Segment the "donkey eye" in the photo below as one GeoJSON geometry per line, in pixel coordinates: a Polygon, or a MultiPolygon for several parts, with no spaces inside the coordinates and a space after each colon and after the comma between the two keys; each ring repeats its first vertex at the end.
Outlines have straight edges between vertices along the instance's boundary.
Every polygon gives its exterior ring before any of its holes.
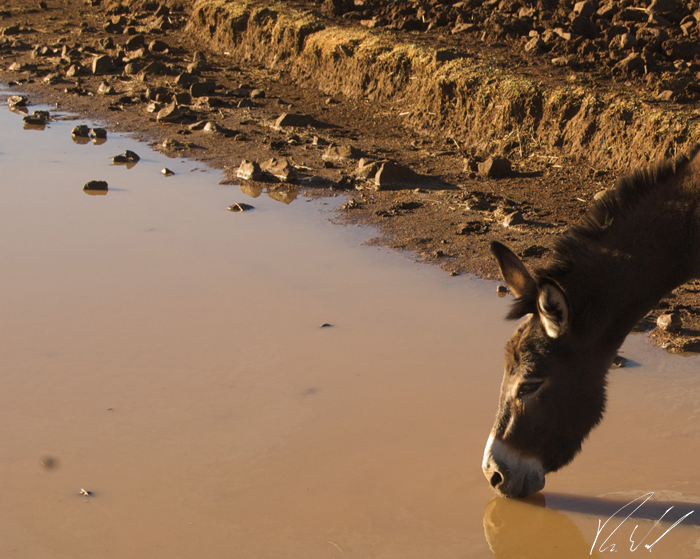
{"type": "Polygon", "coordinates": [[[518,388],[517,397],[520,398],[527,395],[532,394],[538,390],[544,381],[530,381],[526,382],[522,382],[518,388]]]}

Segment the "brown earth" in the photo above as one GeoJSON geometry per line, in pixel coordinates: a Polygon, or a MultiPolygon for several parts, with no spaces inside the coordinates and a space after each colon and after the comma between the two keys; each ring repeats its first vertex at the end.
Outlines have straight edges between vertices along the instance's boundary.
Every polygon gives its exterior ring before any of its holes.
{"type": "MultiPolygon", "coordinates": [[[[698,139],[700,51],[695,52],[700,15],[697,2],[617,2],[607,5],[558,1],[430,1],[343,0],[275,2],[268,0],[173,0],[163,3],[140,0],[47,0],[28,6],[25,0],[7,0],[0,12],[0,81],[29,96],[29,103],[53,105],[106,122],[111,130],[131,132],[169,155],[197,159],[224,170],[229,181],[241,182],[243,191],[255,197],[264,188],[280,201],[289,201],[300,187],[307,195],[349,194],[339,213],[339,222],[375,224],[382,236],[374,241],[412,254],[453,274],[468,272],[494,280],[498,272],[487,248],[492,240],[504,241],[533,266],[547,261],[554,238],[587,211],[595,194],[612,186],[618,176],[632,166],[680,151],[698,139]],[[261,175],[258,182],[241,180],[235,175],[243,159],[263,164],[272,158],[288,168],[261,175]],[[489,158],[508,159],[501,177],[487,172],[489,158]],[[292,173],[284,181],[272,176],[292,173]]],[[[654,342],[673,351],[690,351],[700,348],[700,285],[696,282],[677,289],[640,326],[654,342]],[[657,315],[677,310],[684,326],[680,336],[653,328],[657,315]]]]}

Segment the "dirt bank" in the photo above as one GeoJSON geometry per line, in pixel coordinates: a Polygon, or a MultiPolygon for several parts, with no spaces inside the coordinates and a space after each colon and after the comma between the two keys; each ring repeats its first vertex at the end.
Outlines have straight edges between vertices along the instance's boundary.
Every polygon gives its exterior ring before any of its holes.
{"type": "MultiPolygon", "coordinates": [[[[0,78],[29,95],[29,101],[54,104],[108,122],[112,130],[128,131],[155,142],[164,153],[198,159],[221,168],[252,197],[265,190],[282,201],[290,201],[300,187],[311,193],[347,192],[351,198],[339,213],[339,221],[375,224],[383,236],[375,242],[411,252],[453,274],[469,272],[485,277],[498,277],[487,247],[492,239],[506,242],[532,264],[548,259],[554,237],[586,212],[595,194],[611,186],[620,173],[634,164],[678,152],[698,138],[695,74],[700,67],[683,47],[697,35],[693,6],[632,4],[610,13],[564,2],[513,3],[503,2],[270,2],[208,0],[159,2],[45,1],[30,7],[20,0],[9,0],[0,12],[0,78]],[[263,165],[250,167],[258,181],[242,181],[236,174],[243,159],[263,165]]],[[[683,286],[655,312],[677,311],[683,321],[684,335],[652,332],[653,340],[674,350],[694,350],[700,323],[695,286],[683,286]]]]}

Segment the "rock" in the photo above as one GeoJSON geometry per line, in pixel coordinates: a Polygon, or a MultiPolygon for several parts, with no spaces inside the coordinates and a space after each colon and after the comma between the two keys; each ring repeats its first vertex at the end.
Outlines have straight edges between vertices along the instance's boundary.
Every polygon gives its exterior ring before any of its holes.
{"type": "Polygon", "coordinates": [[[127,150],[123,153],[112,157],[112,164],[126,164],[130,163],[134,164],[138,162],[140,158],[134,151],[127,150]]]}
{"type": "Polygon", "coordinates": [[[9,108],[26,107],[28,99],[27,96],[19,95],[11,95],[7,100],[9,108]]]}
{"type": "Polygon", "coordinates": [[[649,13],[678,13],[678,5],[676,0],[653,0],[646,10],[649,13]]]}
{"type": "Polygon", "coordinates": [[[507,286],[500,284],[499,284],[496,289],[497,293],[507,293],[508,291],[508,290],[507,286]]]}
{"type": "Polygon", "coordinates": [[[244,98],[238,102],[237,107],[238,109],[249,108],[255,106],[253,102],[250,99],[244,98]]]}
{"type": "MultiPolygon", "coordinates": [[[[99,128],[92,128],[89,134],[90,138],[94,140],[103,140],[107,138],[107,130],[97,127],[99,128]]],[[[130,154],[137,155],[132,152],[126,151],[130,154]]]]}
{"type": "Polygon", "coordinates": [[[108,191],[108,183],[105,181],[95,180],[91,180],[84,184],[83,190],[89,190],[108,191]]]}
{"type": "Polygon", "coordinates": [[[32,115],[28,115],[23,118],[24,123],[29,125],[38,126],[44,126],[51,117],[48,111],[35,110],[32,115]]]}
{"type": "Polygon", "coordinates": [[[313,122],[313,118],[308,115],[302,114],[284,113],[275,120],[274,128],[291,127],[302,127],[310,125],[313,122]]]}
{"type": "Polygon", "coordinates": [[[524,48],[525,52],[530,52],[542,50],[545,44],[539,37],[534,37],[525,44],[524,48]]]}
{"type": "Polygon", "coordinates": [[[638,74],[644,73],[645,67],[645,63],[642,57],[638,53],[633,53],[628,56],[616,64],[614,68],[622,72],[623,74],[628,75],[637,73],[638,74]]]}
{"type": "Polygon", "coordinates": [[[492,178],[500,178],[509,176],[511,173],[511,165],[510,161],[504,158],[494,157],[490,157],[485,161],[478,164],[478,171],[482,176],[492,178]]]}
{"type": "Polygon", "coordinates": [[[344,210],[348,210],[355,209],[360,207],[360,205],[354,198],[350,198],[344,203],[340,206],[340,209],[344,210]]]}
{"type": "Polygon", "coordinates": [[[190,92],[193,97],[202,97],[210,95],[214,93],[216,89],[216,82],[212,81],[204,81],[200,82],[192,83],[190,87],[190,92]]]}
{"type": "Polygon", "coordinates": [[[260,181],[263,177],[263,173],[260,166],[257,162],[244,159],[236,172],[236,176],[244,180],[249,180],[260,181]]]}
{"type": "Polygon", "coordinates": [[[199,82],[199,78],[196,76],[188,72],[182,72],[176,77],[175,82],[179,87],[189,88],[193,84],[199,82]]]}
{"type": "Polygon", "coordinates": [[[244,203],[235,203],[230,206],[227,209],[232,212],[237,213],[241,213],[250,210],[254,209],[254,207],[248,204],[244,203]]]}
{"type": "Polygon", "coordinates": [[[78,125],[72,129],[71,134],[73,137],[80,138],[89,138],[90,128],[86,125],[78,125]]]}
{"type": "Polygon", "coordinates": [[[659,316],[656,323],[658,328],[662,330],[667,331],[673,333],[679,333],[682,328],[682,322],[679,313],[675,312],[666,313],[659,316]]]}
{"type": "Polygon", "coordinates": [[[163,168],[160,173],[167,177],[175,174],[173,171],[167,168],[163,168]]]}
{"type": "Polygon", "coordinates": [[[636,36],[630,33],[625,33],[620,36],[620,49],[627,50],[636,47],[638,43],[636,36]]]}
{"type": "Polygon", "coordinates": [[[472,211],[489,211],[494,207],[491,203],[484,199],[476,196],[472,196],[466,201],[465,206],[466,209],[472,211]]]}
{"type": "Polygon", "coordinates": [[[473,221],[468,221],[458,229],[454,234],[462,236],[460,235],[474,234],[478,235],[487,233],[490,228],[488,224],[477,220],[473,221]]]}
{"type": "Polygon", "coordinates": [[[260,89],[253,89],[250,93],[249,95],[251,99],[257,99],[264,98],[266,95],[265,91],[260,89]]]}
{"type": "Polygon", "coordinates": [[[590,18],[596,11],[595,5],[589,1],[580,1],[575,4],[573,11],[575,14],[586,18],[590,18]]]}
{"type": "Polygon", "coordinates": [[[375,176],[375,185],[378,190],[388,190],[400,188],[412,188],[416,187],[420,180],[420,176],[408,167],[387,161],[382,163],[375,176]]]}
{"type": "Polygon", "coordinates": [[[158,122],[170,123],[179,121],[182,117],[182,114],[177,104],[173,102],[162,109],[158,113],[156,118],[158,122]]]}
{"type": "Polygon", "coordinates": [[[173,101],[178,105],[190,105],[192,102],[192,97],[190,93],[186,92],[180,92],[173,95],[173,101]]]}
{"type": "Polygon", "coordinates": [[[111,95],[115,94],[115,91],[113,87],[108,83],[103,81],[98,88],[97,92],[102,95],[111,95]]]}
{"type": "Polygon", "coordinates": [[[208,69],[209,69],[206,59],[203,53],[199,51],[195,51],[193,58],[193,62],[187,66],[187,71],[193,74],[197,74],[208,69]]]}
{"type": "Polygon", "coordinates": [[[153,61],[144,67],[141,71],[142,74],[147,75],[162,75],[167,73],[168,69],[164,62],[157,61],[153,61]]]}
{"type": "Polygon", "coordinates": [[[153,53],[164,54],[169,52],[168,44],[161,40],[157,39],[150,42],[148,46],[148,50],[153,53]]]}
{"type": "Polygon", "coordinates": [[[108,73],[112,71],[114,67],[111,57],[108,55],[99,55],[94,58],[92,64],[92,73],[96,75],[100,75],[108,73]]]}
{"type": "Polygon", "coordinates": [[[502,223],[503,227],[510,227],[518,225],[522,225],[526,223],[523,214],[519,211],[515,211],[505,216],[502,223]]]}
{"type": "Polygon", "coordinates": [[[297,178],[297,174],[294,168],[286,159],[282,160],[272,158],[266,162],[261,166],[263,170],[272,175],[282,182],[294,182],[297,178]]]}
{"type": "Polygon", "coordinates": [[[612,365],[611,363],[610,369],[617,369],[626,367],[628,363],[627,359],[619,355],[617,355],[613,360],[612,365]]]}
{"type": "Polygon", "coordinates": [[[354,159],[359,159],[363,153],[360,150],[352,146],[342,146],[330,145],[322,156],[322,160],[336,162],[345,162],[354,159]]]}
{"type": "Polygon", "coordinates": [[[135,51],[141,48],[145,47],[145,40],[144,35],[138,34],[130,37],[126,42],[124,46],[127,51],[135,51]]]}
{"type": "Polygon", "coordinates": [[[374,178],[379,170],[382,164],[386,162],[386,160],[378,161],[373,161],[366,158],[361,158],[358,163],[357,169],[355,173],[356,178],[360,179],[369,180],[374,178]]]}

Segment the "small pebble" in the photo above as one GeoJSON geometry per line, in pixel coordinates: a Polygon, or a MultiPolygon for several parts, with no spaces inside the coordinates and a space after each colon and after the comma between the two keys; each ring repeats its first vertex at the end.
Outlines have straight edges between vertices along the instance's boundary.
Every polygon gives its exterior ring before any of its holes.
{"type": "Polygon", "coordinates": [[[173,171],[167,168],[163,168],[161,171],[162,174],[167,177],[167,176],[171,176],[175,174],[173,171]]]}
{"type": "Polygon", "coordinates": [[[227,209],[232,212],[237,213],[241,213],[250,210],[254,209],[254,207],[250,205],[243,203],[235,203],[230,206],[227,209]]]}

